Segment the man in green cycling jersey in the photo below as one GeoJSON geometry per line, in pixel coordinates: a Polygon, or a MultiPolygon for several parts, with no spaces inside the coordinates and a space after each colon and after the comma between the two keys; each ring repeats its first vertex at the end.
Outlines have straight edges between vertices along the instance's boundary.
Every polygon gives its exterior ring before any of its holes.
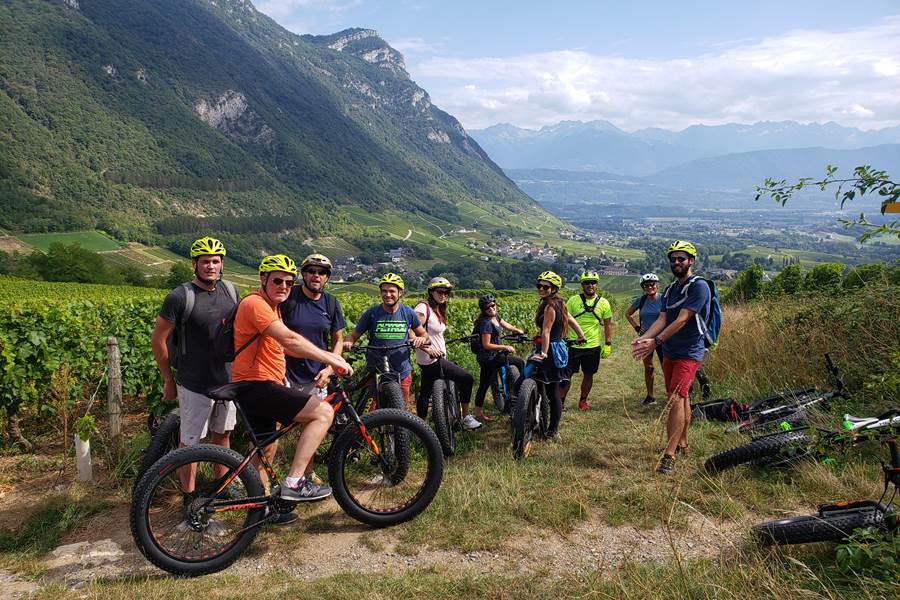
{"type": "MultiPolygon", "coordinates": [[[[582,292],[569,298],[566,307],[570,315],[577,321],[583,332],[584,342],[572,346],[569,353],[569,377],[580,370],[584,373],[580,391],[579,409],[583,411],[588,410],[587,398],[593,386],[593,378],[599,367],[600,359],[609,357],[612,350],[612,312],[609,302],[597,294],[599,274],[590,270],[579,275],[582,292]],[[601,324],[602,326],[604,343],[601,349],[601,324]]],[[[571,379],[561,385],[561,397],[564,402],[570,388],[571,379]]]]}

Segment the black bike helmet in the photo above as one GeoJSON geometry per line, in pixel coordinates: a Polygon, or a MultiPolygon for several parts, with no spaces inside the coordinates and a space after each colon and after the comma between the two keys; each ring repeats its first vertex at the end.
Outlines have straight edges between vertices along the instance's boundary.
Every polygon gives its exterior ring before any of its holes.
{"type": "Polygon", "coordinates": [[[489,294],[479,297],[478,301],[479,307],[482,311],[486,307],[491,304],[496,304],[496,298],[492,295],[489,294]]]}

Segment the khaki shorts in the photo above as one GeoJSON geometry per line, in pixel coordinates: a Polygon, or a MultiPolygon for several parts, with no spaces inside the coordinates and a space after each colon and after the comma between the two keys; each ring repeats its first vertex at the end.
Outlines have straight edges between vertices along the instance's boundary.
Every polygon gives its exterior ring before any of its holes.
{"type": "Polygon", "coordinates": [[[209,429],[217,433],[222,434],[233,430],[236,424],[236,409],[233,402],[216,403],[205,395],[194,392],[177,384],[177,390],[180,418],[180,440],[183,445],[190,446],[198,444],[207,434],[209,429]]]}

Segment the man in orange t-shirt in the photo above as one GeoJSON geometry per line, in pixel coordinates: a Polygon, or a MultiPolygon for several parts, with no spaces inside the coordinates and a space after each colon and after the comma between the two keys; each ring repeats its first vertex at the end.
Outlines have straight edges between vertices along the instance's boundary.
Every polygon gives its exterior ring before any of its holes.
{"type": "Polygon", "coordinates": [[[298,422],[304,424],[288,475],[281,490],[281,497],[293,501],[309,501],[323,499],[331,495],[331,488],[317,485],[304,477],[304,470],[327,433],[333,418],[333,409],[328,403],[311,396],[314,384],[292,388],[283,385],[286,371],[285,353],[300,358],[309,358],[332,366],[336,372],[352,373],[351,366],[339,356],[321,349],[299,334],[288,329],[281,319],[277,306],[287,298],[298,272],[294,261],[283,255],[265,256],[259,267],[260,287],[242,300],[235,315],[234,330],[235,351],[247,345],[235,358],[232,368],[232,381],[253,383],[242,388],[237,400],[256,433],[273,431],[277,423],[298,422]]]}

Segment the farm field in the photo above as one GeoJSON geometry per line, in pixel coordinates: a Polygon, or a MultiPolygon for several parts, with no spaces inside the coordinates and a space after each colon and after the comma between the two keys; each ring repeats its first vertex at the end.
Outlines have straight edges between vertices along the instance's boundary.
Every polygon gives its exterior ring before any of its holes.
{"type": "MultiPolygon", "coordinates": [[[[746,248],[738,251],[749,255],[753,258],[760,257],[771,257],[780,267],[782,258],[793,259],[797,259],[804,268],[809,268],[818,264],[834,262],[853,265],[862,262],[858,259],[851,257],[812,251],[789,249],[776,249],[768,247],[751,245],[746,248]]],[[[721,260],[722,255],[710,255],[711,262],[717,262],[721,260]]]]}
{"type": "Polygon", "coordinates": [[[118,249],[123,245],[99,231],[82,231],[78,232],[36,234],[18,234],[16,237],[23,242],[42,251],[46,252],[53,243],[73,244],[77,243],[86,249],[97,252],[104,251],[113,251],[118,249]]]}

